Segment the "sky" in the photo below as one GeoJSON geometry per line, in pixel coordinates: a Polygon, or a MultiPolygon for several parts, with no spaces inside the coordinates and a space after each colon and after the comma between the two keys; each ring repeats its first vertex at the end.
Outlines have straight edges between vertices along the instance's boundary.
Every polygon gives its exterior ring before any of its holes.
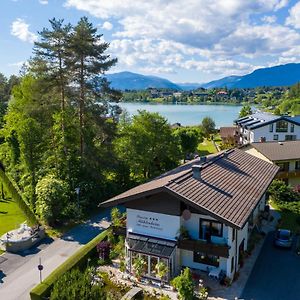
{"type": "Polygon", "coordinates": [[[18,73],[21,65],[31,57],[34,43],[38,38],[38,32],[49,25],[49,19],[56,18],[65,20],[75,25],[82,16],[87,16],[103,36],[103,41],[111,43],[107,52],[118,59],[118,63],[110,72],[130,71],[143,74],[160,76],[176,82],[196,82],[201,83],[231,75],[243,75],[259,68],[300,61],[300,1],[276,0],[114,0],[0,0],[0,72],[7,76],[18,73]]]}

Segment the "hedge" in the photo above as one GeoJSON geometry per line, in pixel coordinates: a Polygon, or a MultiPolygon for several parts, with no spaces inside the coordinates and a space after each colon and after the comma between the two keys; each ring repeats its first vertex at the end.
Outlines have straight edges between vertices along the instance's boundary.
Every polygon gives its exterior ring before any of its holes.
{"type": "Polygon", "coordinates": [[[41,283],[34,287],[30,292],[30,296],[31,300],[37,300],[48,299],[54,284],[58,279],[60,277],[65,273],[75,267],[82,267],[87,265],[88,258],[96,254],[96,245],[107,237],[108,231],[109,230],[105,230],[88,243],[83,246],[63,263],[57,268],[41,283]]]}
{"type": "Polygon", "coordinates": [[[20,208],[24,213],[29,221],[30,225],[35,225],[39,223],[35,215],[27,204],[25,200],[23,199],[22,194],[18,187],[17,186],[13,181],[5,172],[0,166],[0,180],[3,184],[5,188],[5,189],[11,196],[13,200],[17,203],[20,208]]]}

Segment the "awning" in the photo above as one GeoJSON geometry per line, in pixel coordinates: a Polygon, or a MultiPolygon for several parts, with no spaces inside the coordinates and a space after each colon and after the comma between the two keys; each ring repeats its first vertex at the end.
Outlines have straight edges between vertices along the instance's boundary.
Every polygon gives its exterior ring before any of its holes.
{"type": "Polygon", "coordinates": [[[129,233],[126,240],[130,251],[133,251],[145,254],[151,255],[168,258],[170,257],[173,251],[176,246],[176,242],[174,242],[167,240],[162,239],[158,239],[151,237],[142,236],[129,233]]]}

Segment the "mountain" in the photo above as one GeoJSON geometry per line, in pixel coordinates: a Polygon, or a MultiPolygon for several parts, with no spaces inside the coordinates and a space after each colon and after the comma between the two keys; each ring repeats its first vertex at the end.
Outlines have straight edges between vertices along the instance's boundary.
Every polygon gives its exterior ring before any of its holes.
{"type": "Polygon", "coordinates": [[[242,76],[231,76],[223,78],[219,80],[212,81],[208,83],[201,85],[205,88],[225,87],[232,88],[252,88],[264,86],[289,86],[294,84],[300,81],[300,64],[294,63],[288,64],[265,68],[258,69],[249,74],[242,76]]]}
{"type": "Polygon", "coordinates": [[[106,75],[107,79],[111,82],[111,87],[121,90],[141,90],[146,89],[151,87],[154,88],[164,88],[176,90],[181,90],[181,87],[166,79],[154,76],[148,76],[130,72],[120,72],[106,75]]]}
{"type": "Polygon", "coordinates": [[[182,90],[187,91],[195,90],[196,89],[203,86],[203,84],[199,83],[176,83],[176,85],[178,85],[182,90]]]}
{"type": "Polygon", "coordinates": [[[201,85],[201,87],[208,89],[214,88],[225,87],[230,88],[234,86],[242,77],[243,76],[227,76],[229,77],[220,78],[222,79],[212,81],[201,85]]]}

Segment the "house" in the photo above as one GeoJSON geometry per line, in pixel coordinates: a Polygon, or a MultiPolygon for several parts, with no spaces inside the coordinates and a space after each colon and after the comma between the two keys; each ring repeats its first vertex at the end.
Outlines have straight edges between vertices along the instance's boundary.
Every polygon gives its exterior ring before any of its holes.
{"type": "Polygon", "coordinates": [[[136,257],[142,257],[146,263],[144,277],[156,279],[155,265],[162,260],[168,267],[169,271],[165,280],[168,280],[180,272],[181,268],[186,266],[196,270],[203,270],[213,274],[219,274],[222,270],[231,279],[242,263],[242,254],[247,248],[249,232],[266,204],[265,192],[275,176],[279,168],[275,165],[247,153],[239,149],[232,149],[220,154],[205,158],[197,158],[146,183],[133,188],[103,203],[102,206],[107,207],[118,205],[125,205],[127,215],[126,240],[126,266],[128,271],[134,273],[133,264],[136,257]]]}
{"type": "Polygon", "coordinates": [[[279,116],[268,113],[258,112],[253,114],[236,120],[235,123],[238,126],[240,135],[240,143],[243,144],[258,142],[281,141],[298,140],[300,139],[300,116],[290,117],[292,116],[279,116]]]}
{"type": "Polygon", "coordinates": [[[247,145],[242,148],[245,152],[265,160],[274,164],[280,167],[279,171],[276,178],[280,179],[284,181],[288,184],[294,187],[300,187],[300,140],[295,141],[280,142],[258,143],[254,143],[247,145]]]}
{"type": "Polygon", "coordinates": [[[229,144],[233,146],[236,146],[239,142],[239,138],[240,138],[238,129],[236,126],[233,126],[229,127],[220,127],[220,135],[223,144],[229,144]]]}

